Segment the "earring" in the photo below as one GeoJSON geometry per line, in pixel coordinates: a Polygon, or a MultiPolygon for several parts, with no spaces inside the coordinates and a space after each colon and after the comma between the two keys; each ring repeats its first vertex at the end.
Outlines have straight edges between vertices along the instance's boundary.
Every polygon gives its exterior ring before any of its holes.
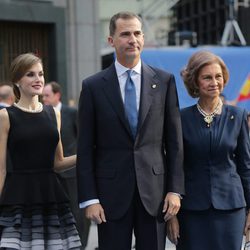
{"type": "Polygon", "coordinates": [[[17,83],[16,86],[18,88],[21,86],[17,83]]]}

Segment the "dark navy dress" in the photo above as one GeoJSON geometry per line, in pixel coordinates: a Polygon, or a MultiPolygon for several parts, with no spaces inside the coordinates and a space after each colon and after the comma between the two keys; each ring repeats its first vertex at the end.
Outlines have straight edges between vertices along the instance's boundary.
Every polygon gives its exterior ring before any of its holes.
{"type": "Polygon", "coordinates": [[[246,216],[246,207],[250,209],[250,144],[248,132],[247,118],[247,111],[239,108],[227,105],[223,105],[221,114],[215,116],[209,128],[205,122],[204,118],[199,112],[196,105],[181,110],[184,147],[185,194],[182,201],[181,210],[178,216],[180,224],[180,236],[177,246],[177,250],[240,250],[241,248],[246,216]]]}
{"type": "Polygon", "coordinates": [[[8,140],[8,148],[12,164],[12,169],[8,170],[0,200],[0,227],[1,231],[0,248],[13,249],[80,249],[80,239],[75,227],[75,222],[73,217],[69,208],[68,199],[58,181],[55,173],[53,170],[55,151],[59,138],[54,110],[49,106],[44,106],[43,112],[35,113],[31,113],[25,112],[14,106],[6,108],[9,115],[10,125],[8,140]]]}

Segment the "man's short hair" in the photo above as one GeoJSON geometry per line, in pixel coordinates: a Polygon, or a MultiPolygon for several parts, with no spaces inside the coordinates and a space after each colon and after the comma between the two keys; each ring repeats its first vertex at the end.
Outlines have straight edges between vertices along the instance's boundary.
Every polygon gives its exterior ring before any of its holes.
{"type": "Polygon", "coordinates": [[[62,96],[62,90],[60,84],[56,83],[58,82],[53,81],[51,82],[46,83],[46,86],[49,85],[51,86],[53,94],[54,93],[55,94],[56,93],[60,93],[62,96]]]}
{"type": "Polygon", "coordinates": [[[115,34],[116,28],[116,21],[119,19],[129,20],[135,18],[139,20],[142,25],[142,20],[140,16],[132,12],[124,11],[126,12],[118,12],[117,14],[113,15],[111,19],[110,18],[109,30],[110,36],[113,36],[115,34]]]}
{"type": "Polygon", "coordinates": [[[0,83],[0,101],[6,101],[10,98],[13,97],[14,100],[14,94],[13,89],[11,85],[7,83],[0,83]]]}

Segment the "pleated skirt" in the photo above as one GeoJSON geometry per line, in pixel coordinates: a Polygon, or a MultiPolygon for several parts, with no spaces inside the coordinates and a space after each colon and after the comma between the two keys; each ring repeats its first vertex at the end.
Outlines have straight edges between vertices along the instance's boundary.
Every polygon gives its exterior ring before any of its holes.
{"type": "Polygon", "coordinates": [[[75,221],[67,203],[60,204],[33,205],[31,206],[24,205],[6,206],[0,206],[0,231],[1,235],[0,242],[0,249],[9,249],[32,250],[57,250],[80,249],[81,245],[79,236],[75,226],[75,221]]]}
{"type": "Polygon", "coordinates": [[[242,245],[244,227],[245,223],[246,216],[246,212],[245,208],[243,208],[232,210],[218,210],[212,208],[202,211],[197,211],[181,210],[178,216],[180,227],[180,237],[176,249],[179,250],[240,250],[242,245]]]}

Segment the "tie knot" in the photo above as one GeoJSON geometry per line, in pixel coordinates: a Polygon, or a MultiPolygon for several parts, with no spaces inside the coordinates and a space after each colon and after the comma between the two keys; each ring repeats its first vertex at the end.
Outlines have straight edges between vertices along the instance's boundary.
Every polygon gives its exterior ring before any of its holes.
{"type": "Polygon", "coordinates": [[[129,78],[130,78],[133,72],[133,70],[128,70],[126,71],[129,78]]]}

